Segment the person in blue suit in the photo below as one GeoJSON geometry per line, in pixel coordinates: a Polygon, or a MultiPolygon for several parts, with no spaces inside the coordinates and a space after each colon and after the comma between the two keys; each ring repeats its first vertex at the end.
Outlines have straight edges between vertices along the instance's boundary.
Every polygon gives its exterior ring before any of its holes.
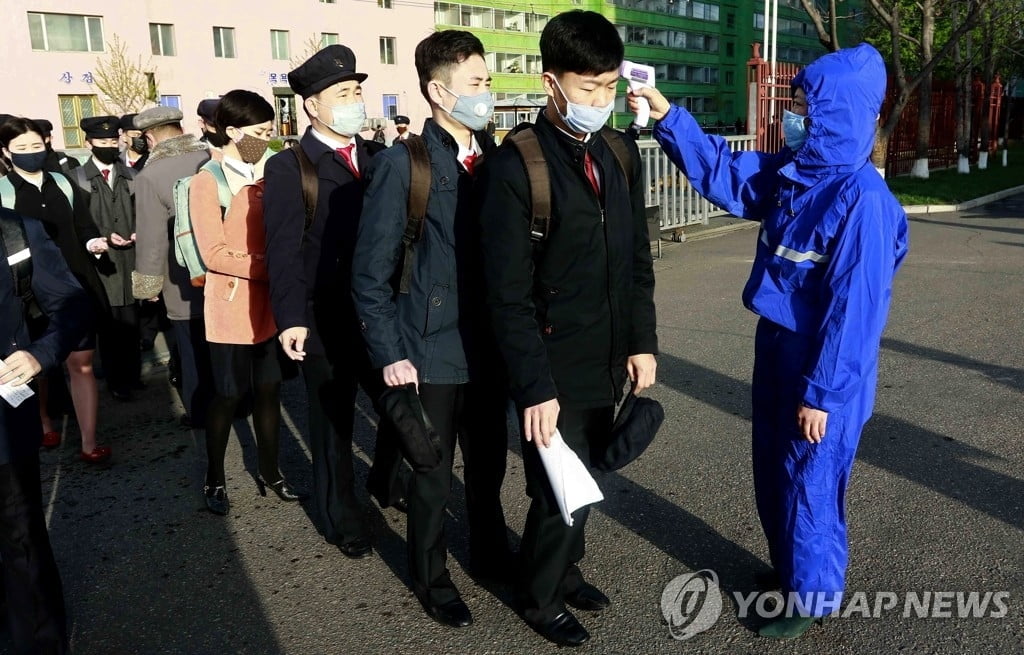
{"type": "MultiPolygon", "coordinates": [[[[65,611],[61,583],[48,536],[41,493],[39,454],[42,431],[37,396],[30,397],[16,408],[0,399],[0,552],[12,640],[17,653],[68,653],[65,611]]],[[[58,247],[50,240],[41,222],[0,208],[0,236],[2,260],[0,265],[9,269],[0,276],[0,357],[5,365],[0,370],[0,384],[16,387],[28,384],[44,371],[58,367],[91,329],[93,319],[90,300],[69,269],[58,247]],[[49,319],[45,331],[35,340],[29,339],[28,316],[39,313],[49,319]]]]}
{"type": "MultiPolygon", "coordinates": [[[[886,75],[882,58],[872,46],[863,44],[818,58],[793,79],[792,111],[785,111],[781,121],[787,144],[779,153],[731,152],[724,138],[704,134],[692,116],[680,107],[672,106],[653,88],[637,93],[648,100],[655,120],[654,136],[699,193],[736,216],[761,222],[753,268],[742,295],[745,306],[761,317],[756,330],[753,381],[752,453],[756,503],[777,581],[787,600],[787,613],[759,630],[763,636],[792,639],[804,633],[816,619],[840,609],[848,556],[844,497],[862,428],[871,415],[875,393],[880,340],[888,312],[894,275],[908,251],[906,215],[869,160],[875,138],[875,127],[885,91],[886,75]]],[[[630,96],[631,107],[636,110],[637,96],[630,96]]]]}

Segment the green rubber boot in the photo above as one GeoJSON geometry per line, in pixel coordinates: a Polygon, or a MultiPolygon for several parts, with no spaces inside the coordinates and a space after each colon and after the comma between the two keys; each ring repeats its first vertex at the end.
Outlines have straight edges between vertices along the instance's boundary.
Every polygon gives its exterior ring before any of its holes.
{"type": "Polygon", "coordinates": [[[816,622],[820,623],[822,619],[819,617],[812,617],[795,616],[791,617],[783,617],[772,621],[759,629],[758,634],[763,637],[786,640],[799,638],[802,635],[816,622]]]}

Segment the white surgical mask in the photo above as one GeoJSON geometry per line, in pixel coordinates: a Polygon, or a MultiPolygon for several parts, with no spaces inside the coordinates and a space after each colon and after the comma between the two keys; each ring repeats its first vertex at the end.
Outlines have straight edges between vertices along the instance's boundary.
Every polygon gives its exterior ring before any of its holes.
{"type": "MultiPolygon", "coordinates": [[[[559,115],[564,122],[573,132],[585,134],[597,132],[606,124],[614,108],[614,100],[604,107],[595,107],[571,102],[555,77],[551,77],[566,102],[566,109],[564,114],[559,110],[559,115]]],[[[555,105],[557,111],[557,102],[555,105]]]]}
{"type": "Polygon", "coordinates": [[[494,111],[494,98],[489,90],[473,96],[461,95],[455,93],[443,85],[438,84],[441,88],[456,98],[456,102],[452,109],[448,111],[442,104],[441,107],[446,111],[457,121],[471,130],[478,131],[483,130],[487,125],[494,111]]]}
{"type": "Polygon", "coordinates": [[[361,129],[365,122],[366,118],[365,104],[362,102],[329,106],[332,113],[332,122],[327,126],[341,136],[351,137],[358,133],[361,129]]]}

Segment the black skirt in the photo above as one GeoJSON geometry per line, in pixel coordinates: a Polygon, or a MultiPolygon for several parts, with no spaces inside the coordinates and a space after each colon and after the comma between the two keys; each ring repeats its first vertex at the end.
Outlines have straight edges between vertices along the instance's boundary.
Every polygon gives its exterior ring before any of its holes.
{"type": "Polygon", "coordinates": [[[256,344],[235,344],[209,343],[209,349],[213,374],[214,389],[218,395],[225,397],[238,397],[243,395],[253,387],[277,383],[285,379],[291,379],[297,375],[297,368],[294,362],[286,357],[275,338],[256,344]]]}

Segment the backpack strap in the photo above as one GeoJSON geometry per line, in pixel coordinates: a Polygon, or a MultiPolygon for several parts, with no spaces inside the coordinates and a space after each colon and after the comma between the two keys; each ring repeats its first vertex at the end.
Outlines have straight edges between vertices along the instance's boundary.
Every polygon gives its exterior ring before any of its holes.
{"type": "Polygon", "coordinates": [[[549,173],[545,157],[533,128],[524,128],[506,139],[519,151],[529,182],[532,209],[529,230],[531,240],[536,243],[544,241],[549,234],[551,219],[551,190],[549,173]]]}
{"type": "Polygon", "coordinates": [[[415,251],[413,245],[421,239],[425,223],[431,183],[431,174],[430,159],[425,140],[417,134],[399,142],[408,150],[410,158],[410,185],[407,206],[407,219],[402,239],[405,251],[399,287],[399,293],[408,293],[415,251]]]}
{"type": "Polygon", "coordinates": [[[5,176],[0,178],[0,206],[14,211],[16,200],[16,193],[12,183],[9,178],[9,177],[5,176]]]}
{"type": "Polygon", "coordinates": [[[0,239],[2,239],[3,254],[6,262],[10,268],[17,296],[21,298],[28,317],[32,319],[38,318],[42,313],[35,299],[31,284],[33,267],[31,255],[26,256],[21,253],[29,253],[29,246],[26,229],[21,216],[12,211],[1,211],[0,216],[0,239]]]}
{"type": "Polygon", "coordinates": [[[232,195],[222,168],[221,163],[211,159],[202,165],[199,170],[204,170],[212,174],[217,184],[219,205],[223,208],[227,209],[231,205],[232,195]]]}
{"type": "Polygon", "coordinates": [[[633,159],[622,133],[609,127],[605,126],[600,133],[611,150],[620,168],[626,176],[627,186],[631,185],[634,171],[633,159]]]}
{"type": "Polygon", "coordinates": [[[312,162],[300,145],[290,149],[298,163],[300,175],[300,181],[305,211],[304,231],[309,229],[314,220],[316,212],[318,199],[318,174],[312,162]]]}
{"type": "Polygon", "coordinates": [[[51,175],[67,199],[71,208],[74,209],[74,192],[71,183],[64,174],[51,172],[51,175]]]}

